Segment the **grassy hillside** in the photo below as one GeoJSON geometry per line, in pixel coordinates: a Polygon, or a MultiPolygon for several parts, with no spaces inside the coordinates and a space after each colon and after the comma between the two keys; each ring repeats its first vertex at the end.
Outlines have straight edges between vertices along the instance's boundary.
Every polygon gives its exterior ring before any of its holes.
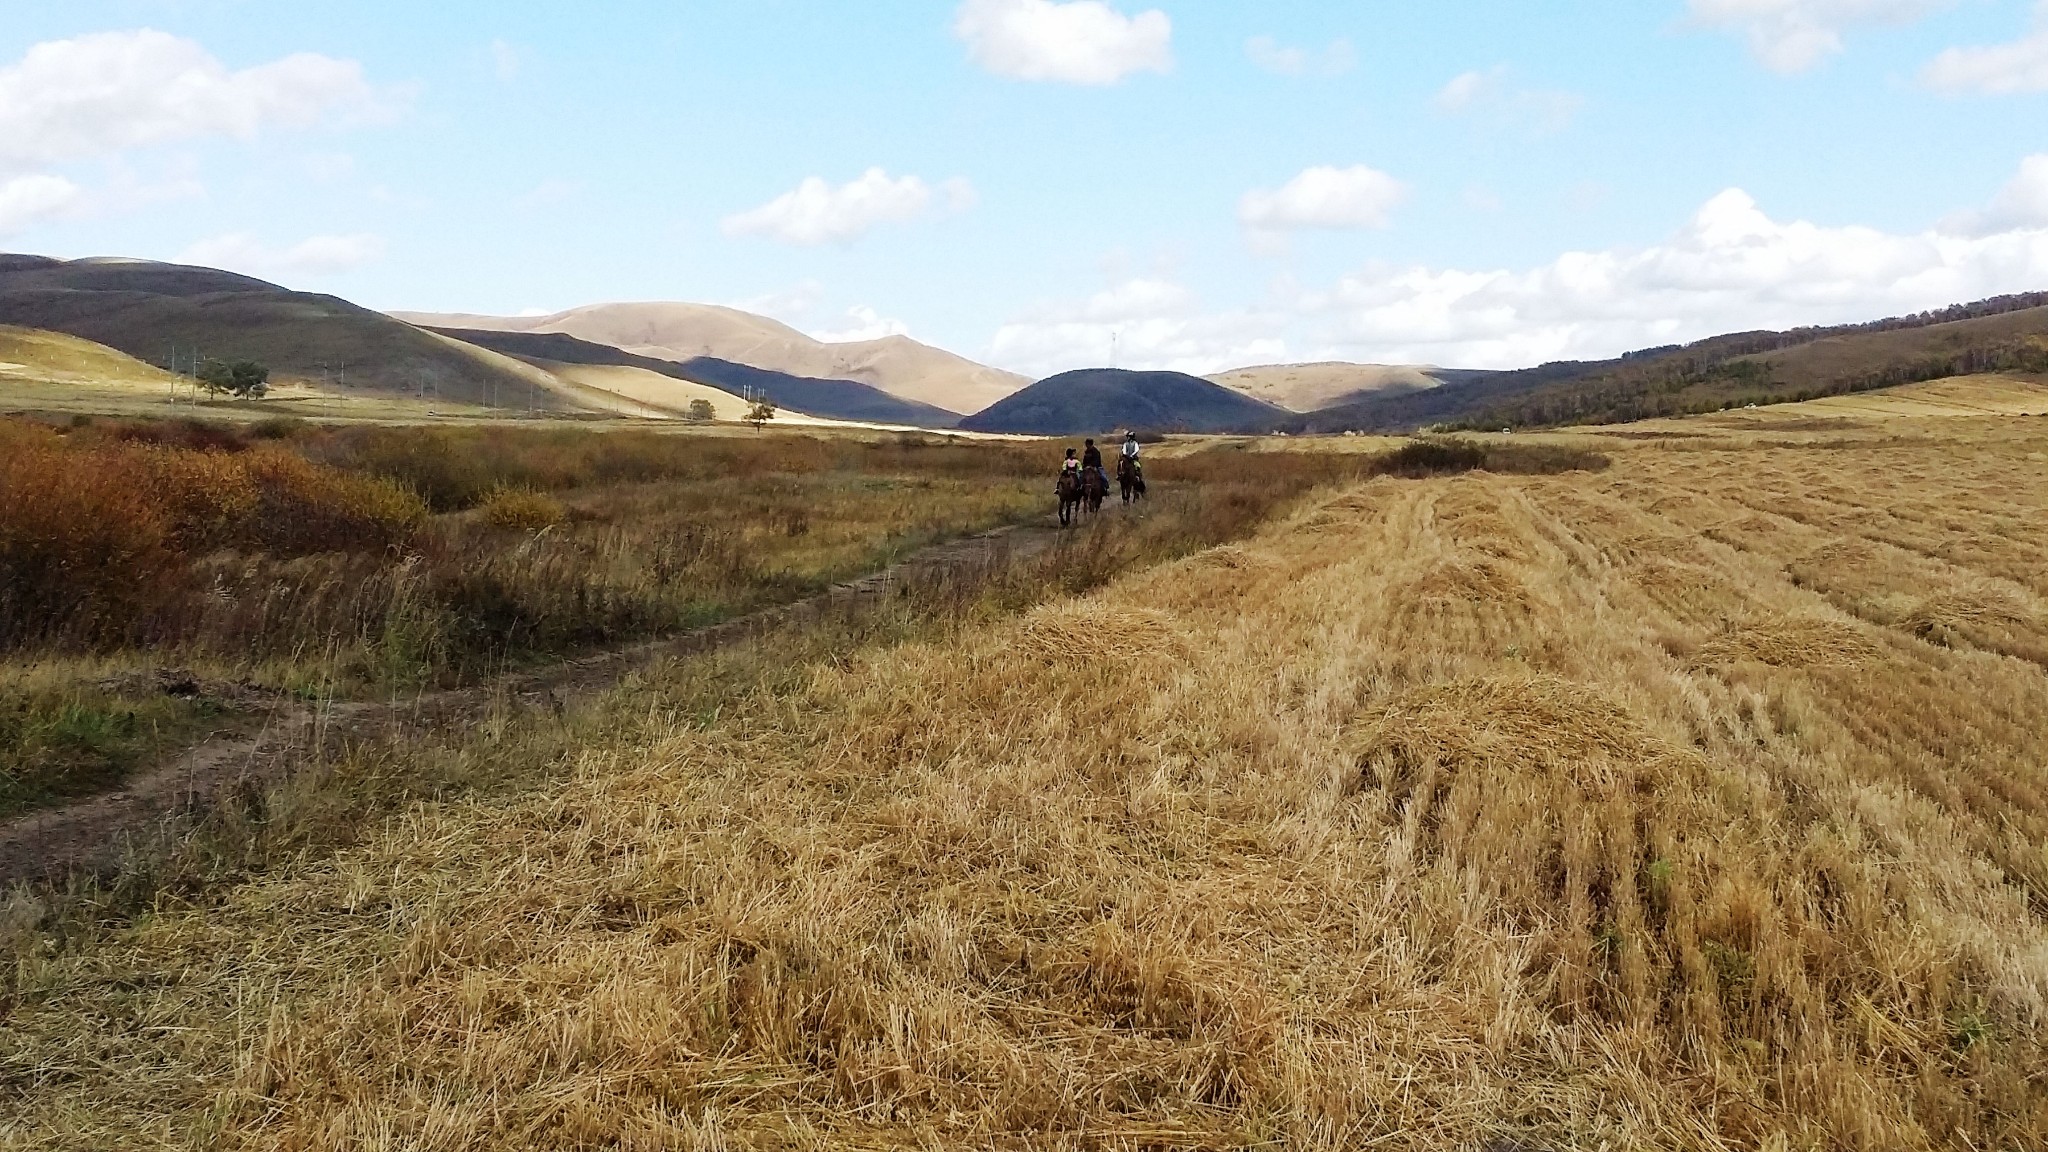
{"type": "Polygon", "coordinates": [[[1558,363],[1521,371],[1447,376],[1444,387],[1425,393],[1373,399],[1311,414],[1299,426],[1314,431],[1391,431],[1434,425],[1477,428],[1615,422],[1716,410],[1731,406],[1788,402],[1987,371],[2048,372],[2048,293],[1994,299],[1930,313],[1844,327],[1725,335],[1682,347],[1643,350],[1612,361],[1558,363]]]}
{"type": "Polygon", "coordinates": [[[573,411],[589,406],[547,374],[515,360],[432,334],[333,297],[295,292],[253,278],[207,269],[134,261],[57,261],[38,257],[0,256],[0,323],[67,333],[108,346],[142,361],[166,365],[175,347],[182,365],[192,354],[225,359],[253,358],[270,366],[276,379],[305,381],[329,391],[374,393],[496,408],[573,411]]]}
{"type": "Polygon", "coordinates": [[[1362,400],[1374,395],[1402,393],[1435,388],[1441,383],[1430,368],[1418,366],[1396,366],[1325,362],[1247,367],[1206,377],[1212,381],[1264,402],[1302,414],[1362,400]]]}
{"type": "Polygon", "coordinates": [[[735,392],[766,396],[774,403],[814,415],[839,419],[942,429],[958,426],[961,418],[958,413],[898,398],[880,389],[849,380],[824,380],[795,376],[710,357],[700,357],[681,364],[682,371],[691,378],[735,392]]]}
{"type": "Polygon", "coordinates": [[[0,386],[11,381],[101,385],[166,390],[177,381],[169,372],[100,344],[61,333],[0,324],[0,386]]]}
{"type": "MultiPolygon", "coordinates": [[[[730,397],[743,393],[765,396],[780,408],[822,418],[950,429],[960,420],[957,413],[909,402],[858,381],[810,379],[704,356],[681,362],[627,351],[618,347],[554,332],[500,332],[487,329],[431,328],[434,332],[532,361],[607,366],[659,375],[688,385],[716,389],[730,397]]],[[[666,389],[642,379],[634,394],[650,403],[663,404],[660,395],[698,397],[687,389],[666,389]]],[[[621,384],[635,378],[615,372],[610,377],[621,384]]],[[[724,402],[708,395],[715,405],[724,402]]]]}
{"type": "Polygon", "coordinates": [[[1124,429],[1197,432],[1262,431],[1283,425],[1291,416],[1286,411],[1207,380],[1179,373],[1096,369],[1064,373],[1038,382],[962,422],[961,427],[973,431],[1057,435],[1103,434],[1124,429]]]}
{"type": "Polygon", "coordinates": [[[709,358],[808,379],[849,380],[868,385],[904,401],[959,413],[978,411],[1021,388],[1027,380],[901,336],[846,343],[823,343],[781,322],[728,307],[690,303],[644,302],[591,305],[544,317],[499,317],[398,312],[398,318],[428,326],[530,333],[559,333],[676,363],[709,358]]]}

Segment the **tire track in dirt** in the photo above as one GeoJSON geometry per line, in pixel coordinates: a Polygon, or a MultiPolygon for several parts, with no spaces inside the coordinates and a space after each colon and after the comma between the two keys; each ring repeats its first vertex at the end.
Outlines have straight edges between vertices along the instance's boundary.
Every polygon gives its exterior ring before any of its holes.
{"type": "Polygon", "coordinates": [[[220,734],[184,749],[161,765],[132,775],[120,789],[0,821],[0,885],[58,881],[77,872],[106,872],[117,865],[136,838],[175,833],[231,797],[249,795],[288,777],[309,759],[347,744],[438,731],[478,717],[503,696],[562,715],[572,703],[607,690],[633,671],[662,661],[720,649],[783,627],[840,615],[858,616],[877,609],[902,584],[948,578],[978,583],[1017,561],[1032,559],[1077,538],[1077,530],[1034,524],[1009,526],[922,549],[902,561],[814,596],[690,631],[527,669],[479,686],[430,692],[398,700],[333,702],[313,707],[279,699],[257,730],[220,734]]]}

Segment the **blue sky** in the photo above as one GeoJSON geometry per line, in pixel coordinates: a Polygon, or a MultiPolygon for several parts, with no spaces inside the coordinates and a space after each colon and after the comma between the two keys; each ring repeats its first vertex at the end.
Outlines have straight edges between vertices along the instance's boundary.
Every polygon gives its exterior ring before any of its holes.
{"type": "Polygon", "coordinates": [[[0,248],[68,256],[113,254],[218,264],[382,308],[512,313],[612,300],[671,299],[739,304],[831,338],[898,331],[1030,374],[1105,362],[1202,370],[1278,360],[1351,359],[1497,367],[1625,350],[1733,329],[1862,319],[2048,285],[2048,0],[1595,0],[1568,4],[985,0],[851,4],[803,0],[637,0],[585,5],[207,0],[0,0],[0,248]]]}

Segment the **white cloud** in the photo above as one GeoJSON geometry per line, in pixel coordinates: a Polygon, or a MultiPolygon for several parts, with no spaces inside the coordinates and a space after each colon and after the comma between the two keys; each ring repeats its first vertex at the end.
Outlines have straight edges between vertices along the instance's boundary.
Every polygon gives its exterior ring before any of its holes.
{"type": "Polygon", "coordinates": [[[320,277],[346,272],[380,259],[385,252],[385,240],[371,233],[314,236],[284,249],[272,249],[249,233],[230,233],[199,241],[180,254],[177,261],[262,276],[290,274],[320,277]]]}
{"type": "Polygon", "coordinates": [[[727,306],[746,312],[773,318],[786,323],[797,324],[806,319],[816,307],[823,292],[823,285],[815,279],[805,279],[791,288],[730,302],[727,306]]]}
{"type": "Polygon", "coordinates": [[[884,317],[871,307],[857,306],[847,310],[844,318],[848,325],[844,328],[811,332],[813,338],[826,343],[845,343],[876,340],[894,336],[908,336],[911,330],[903,321],[884,317]]]}
{"type": "Polygon", "coordinates": [[[1753,55],[1770,70],[1789,74],[1807,70],[1843,50],[1843,33],[1861,26],[1909,23],[1949,5],[1953,0],[1689,0],[1689,10],[1695,21],[1704,26],[1740,32],[1746,37],[1753,55]]]}
{"type": "Polygon", "coordinates": [[[879,167],[870,169],[857,179],[835,187],[819,177],[806,178],[797,188],[757,208],[725,218],[722,227],[726,235],[763,235],[801,246],[852,242],[880,224],[906,221],[925,214],[932,206],[936,195],[950,210],[963,211],[974,203],[974,190],[965,180],[949,180],[935,189],[915,175],[893,178],[879,167]]]}
{"type": "Polygon", "coordinates": [[[1948,92],[1972,91],[1996,94],[2010,94],[2048,91],[2048,0],[2043,0],[2037,7],[2034,32],[2018,40],[2004,45],[1950,48],[1939,55],[1923,72],[1922,79],[1929,87],[1948,92]]]}
{"type": "Polygon", "coordinates": [[[1472,106],[1481,96],[1498,87],[1504,74],[1504,69],[1497,68],[1491,72],[1469,71],[1453,78],[1434,98],[1434,102],[1439,109],[1446,112],[1461,112],[1472,106]]]}
{"type": "Polygon", "coordinates": [[[1289,319],[1283,315],[1250,310],[1204,314],[1195,295],[1179,283],[1157,278],[1137,278],[1115,285],[1083,301],[1050,306],[1001,326],[990,345],[990,359],[1014,371],[1040,377],[1075,368],[1109,366],[1208,373],[1244,364],[1285,360],[1288,348],[1281,334],[1289,319]]]}
{"type": "Polygon", "coordinates": [[[1941,228],[1914,235],[1772,220],[1746,193],[1732,189],[1713,198],[1665,244],[1642,249],[1567,253],[1540,267],[1519,271],[1468,271],[1420,267],[1367,269],[1343,279],[1328,292],[1303,295],[1296,303],[1301,314],[1322,324],[1321,340],[1336,355],[1470,367],[1517,367],[1558,359],[1593,358],[1730,331],[1869,320],[2048,284],[2048,227],[2040,224],[1972,237],[1941,228]]]}
{"type": "Polygon", "coordinates": [[[66,178],[46,174],[31,174],[0,182],[0,236],[14,235],[36,225],[68,214],[78,209],[84,200],[84,191],[66,178]]]}
{"type": "Polygon", "coordinates": [[[1239,206],[1240,223],[1253,231],[1278,232],[1307,229],[1376,229],[1388,226],[1391,211],[1406,197],[1406,186],[1388,174],[1364,165],[1342,168],[1328,166],[1308,168],[1277,190],[1255,190],[1244,195],[1239,206]]]}
{"type": "Polygon", "coordinates": [[[988,72],[1017,79],[1108,86],[1138,72],[1168,73],[1173,67],[1171,20],[1163,11],[1150,10],[1128,17],[1101,0],[1075,0],[1061,4],[1050,0],[965,0],[955,16],[954,33],[965,43],[973,60],[988,72]]]}
{"type": "Polygon", "coordinates": [[[1957,214],[1944,221],[1942,229],[1958,235],[1984,236],[2006,231],[2048,227],[2048,154],[2037,154],[2023,160],[2018,174],[1999,191],[1985,210],[1957,214]]]}
{"type": "Polygon", "coordinates": [[[1338,39],[1320,51],[1284,45],[1271,36],[1262,35],[1251,38],[1246,45],[1247,57],[1259,68],[1279,75],[1300,76],[1312,74],[1337,75],[1351,70],[1356,60],[1355,50],[1348,39],[1338,39]]]}
{"type": "Polygon", "coordinates": [[[1538,135],[1560,131],[1567,127],[1583,106],[1583,98],[1571,92],[1523,87],[1513,84],[1508,68],[1501,66],[1485,71],[1470,71],[1453,78],[1432,99],[1439,112],[1453,115],[1485,111],[1508,124],[1520,126],[1538,135]]]}
{"type": "Polygon", "coordinates": [[[1133,279],[1086,300],[1038,310],[1001,326],[989,351],[999,364],[1036,374],[1106,363],[1204,372],[1245,363],[1309,360],[1435,364],[1454,367],[1518,368],[1561,359],[1593,359],[1735,331],[1866,321],[2048,286],[2048,154],[2032,157],[1986,207],[1912,234],[1771,218],[1748,194],[1733,188],[1711,198],[1664,242],[1647,247],[1567,252],[1534,267],[1492,270],[1374,264],[1312,290],[1283,284],[1250,310],[1211,312],[1184,286],[1161,279],[1133,279]]]}
{"type": "Polygon", "coordinates": [[[378,115],[386,109],[385,99],[366,80],[358,63],[312,54],[298,54],[240,71],[230,71],[196,42],[153,30],[102,33],[37,44],[18,62],[0,69],[0,170],[100,156],[143,146],[214,136],[250,139],[271,128],[304,129],[335,118],[378,115]]]}

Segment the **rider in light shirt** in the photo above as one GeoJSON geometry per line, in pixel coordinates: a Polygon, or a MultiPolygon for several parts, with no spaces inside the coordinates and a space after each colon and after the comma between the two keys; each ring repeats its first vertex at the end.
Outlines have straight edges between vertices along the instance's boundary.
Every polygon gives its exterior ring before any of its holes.
{"type": "Polygon", "coordinates": [[[1127,460],[1136,461],[1140,458],[1140,445],[1137,435],[1134,430],[1128,432],[1121,450],[1121,457],[1127,460]]]}

